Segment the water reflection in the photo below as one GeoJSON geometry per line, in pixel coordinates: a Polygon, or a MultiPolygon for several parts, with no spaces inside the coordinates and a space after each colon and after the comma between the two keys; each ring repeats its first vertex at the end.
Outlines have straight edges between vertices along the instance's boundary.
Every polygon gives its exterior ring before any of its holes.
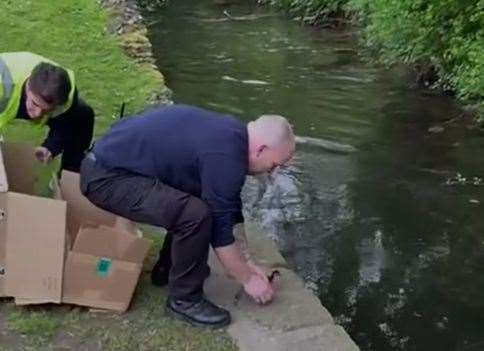
{"type": "Polygon", "coordinates": [[[354,215],[349,203],[347,183],[354,177],[354,163],[351,157],[328,153],[315,153],[306,147],[306,151],[300,151],[292,165],[278,172],[271,182],[266,181],[262,183],[253,179],[248,181],[244,190],[244,195],[246,206],[246,212],[255,220],[262,224],[278,243],[291,265],[296,268],[304,278],[308,287],[318,293],[321,282],[326,282],[331,277],[333,261],[330,243],[338,234],[338,230],[347,223],[351,223],[354,215]]]}

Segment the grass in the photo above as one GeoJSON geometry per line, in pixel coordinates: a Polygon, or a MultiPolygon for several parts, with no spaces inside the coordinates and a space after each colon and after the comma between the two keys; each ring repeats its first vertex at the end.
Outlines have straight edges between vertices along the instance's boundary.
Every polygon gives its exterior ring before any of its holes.
{"type": "Polygon", "coordinates": [[[56,316],[52,315],[45,311],[41,311],[28,313],[23,312],[20,310],[14,310],[7,316],[8,320],[7,325],[9,330],[16,332],[22,335],[28,335],[31,339],[32,344],[38,345],[51,338],[57,333],[61,325],[60,319],[56,316]]]}
{"type": "MultiPolygon", "coordinates": [[[[78,85],[81,96],[93,106],[96,112],[96,135],[101,135],[116,118],[122,101],[127,103],[127,114],[141,110],[154,94],[160,93],[164,86],[159,74],[150,67],[136,64],[123,53],[118,39],[107,32],[110,13],[99,7],[97,0],[65,0],[61,1],[43,0],[1,0],[0,5],[0,28],[2,32],[0,51],[17,51],[28,50],[50,58],[76,71],[78,85]]],[[[123,350],[207,350],[214,351],[237,350],[225,331],[212,331],[193,328],[166,316],[164,310],[167,291],[150,285],[148,271],[152,265],[161,244],[161,234],[145,228],[147,235],[154,243],[130,310],[126,314],[100,313],[89,313],[85,308],[55,305],[22,307],[15,306],[11,300],[0,300],[0,351],[15,350],[123,350]]],[[[45,132],[32,127],[28,123],[20,121],[6,130],[7,139],[40,142],[45,132]]]]}

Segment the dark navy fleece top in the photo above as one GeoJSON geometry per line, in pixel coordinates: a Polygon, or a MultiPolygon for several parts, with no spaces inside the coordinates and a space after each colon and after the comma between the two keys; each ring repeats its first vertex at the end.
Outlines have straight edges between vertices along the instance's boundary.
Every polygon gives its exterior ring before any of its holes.
{"type": "Polygon", "coordinates": [[[233,117],[187,105],[172,105],[151,110],[130,118],[126,118],[114,124],[109,132],[96,142],[93,151],[100,163],[108,167],[121,168],[144,175],[157,178],[165,184],[200,198],[210,207],[213,217],[212,246],[217,247],[229,245],[234,242],[232,231],[235,224],[243,221],[240,193],[248,170],[248,137],[246,125],[233,117]]]}

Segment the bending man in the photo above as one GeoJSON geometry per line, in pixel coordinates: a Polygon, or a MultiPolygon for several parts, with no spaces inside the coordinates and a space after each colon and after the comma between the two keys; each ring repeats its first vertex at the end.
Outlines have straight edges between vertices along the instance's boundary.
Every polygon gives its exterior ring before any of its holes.
{"type": "Polygon", "coordinates": [[[169,284],[167,311],[173,315],[199,326],[217,327],[227,325],[230,321],[230,313],[205,299],[203,295],[203,283],[209,272],[207,261],[210,243],[224,267],[230,275],[243,285],[246,292],[257,302],[262,304],[270,302],[274,295],[274,290],[263,269],[250,260],[244,233],[234,236],[234,225],[243,222],[241,198],[240,194],[247,174],[265,173],[285,164],[292,158],[295,151],[294,135],[287,120],[279,116],[263,116],[247,125],[232,117],[187,105],[174,105],[156,109],[117,122],[105,136],[96,142],[94,149],[86,157],[81,166],[81,189],[91,202],[104,209],[135,221],[166,228],[168,234],[152,274],[152,282],[157,285],[169,284]]]}

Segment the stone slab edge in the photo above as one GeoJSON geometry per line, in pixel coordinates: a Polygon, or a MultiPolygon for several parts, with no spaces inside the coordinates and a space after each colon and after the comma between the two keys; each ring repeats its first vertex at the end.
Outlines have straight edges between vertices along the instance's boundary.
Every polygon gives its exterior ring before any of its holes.
{"type": "Polygon", "coordinates": [[[281,277],[276,283],[278,293],[276,298],[269,306],[259,306],[254,303],[243,293],[240,285],[228,278],[212,252],[209,258],[209,263],[212,268],[212,274],[207,280],[205,286],[205,292],[209,299],[230,310],[234,321],[227,330],[241,351],[291,351],[295,350],[310,351],[314,350],[325,351],[355,351],[359,349],[342,327],[335,324],[333,318],[315,295],[305,287],[303,282],[289,267],[272,240],[266,236],[261,228],[253,223],[246,223],[246,230],[251,251],[258,261],[281,272],[281,277]]]}

